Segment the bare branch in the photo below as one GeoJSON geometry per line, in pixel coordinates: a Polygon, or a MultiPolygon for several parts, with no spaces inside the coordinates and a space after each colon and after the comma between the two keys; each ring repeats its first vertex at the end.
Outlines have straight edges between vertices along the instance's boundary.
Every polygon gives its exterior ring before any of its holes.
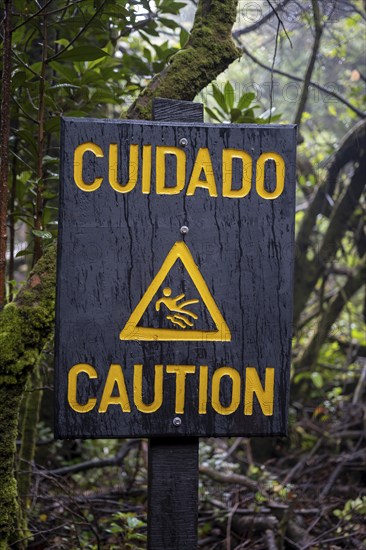
{"type": "Polygon", "coordinates": [[[225,473],[219,472],[208,467],[200,464],[199,469],[200,474],[205,475],[219,482],[224,483],[230,483],[244,486],[251,490],[256,491],[258,490],[258,486],[256,482],[245,476],[239,474],[231,473],[225,473]]]}
{"type": "MultiPolygon", "coordinates": [[[[335,98],[345,105],[354,112],[362,119],[366,118],[366,112],[361,111],[346,100],[346,99],[336,92],[325,87],[311,80],[310,79],[309,85],[325,93],[330,96],[335,98]]],[[[250,52],[245,46],[241,46],[241,49],[245,55],[246,55],[259,66],[268,71],[272,71],[271,67],[263,63],[250,52]]],[[[273,73],[290,79],[296,82],[304,82],[304,79],[278,69],[273,69],[273,73]]]]}
{"type": "Polygon", "coordinates": [[[312,51],[306,71],[304,79],[299,103],[298,104],[297,111],[294,120],[294,124],[300,126],[302,116],[305,109],[309,91],[309,85],[314,69],[318,52],[320,47],[321,40],[323,29],[321,22],[321,16],[317,0],[312,0],[313,13],[315,30],[315,34],[313,46],[312,51]]]}
{"type": "Polygon", "coordinates": [[[86,23],[84,26],[67,45],[61,50],[52,56],[47,59],[47,63],[48,63],[55,60],[71,47],[85,31],[92,22],[99,14],[103,8],[107,0],[103,0],[102,4],[101,4],[92,16],[86,23]]]}
{"type": "Polygon", "coordinates": [[[274,8],[270,0],[267,0],[268,5],[269,4],[273,11],[278,21],[278,25],[283,28],[285,34],[292,48],[292,42],[282,21],[278,14],[277,10],[274,8]]]}
{"type": "Polygon", "coordinates": [[[47,474],[57,476],[64,476],[81,472],[89,470],[95,468],[101,468],[115,466],[120,466],[133,447],[139,444],[139,440],[132,440],[122,445],[119,451],[115,456],[102,459],[97,459],[81,462],[81,463],[63,467],[49,471],[47,474]]]}
{"type": "MultiPolygon", "coordinates": [[[[258,29],[270,19],[272,18],[273,14],[273,8],[267,12],[263,17],[251,25],[237,30],[233,34],[233,38],[238,38],[243,35],[254,31],[258,29]]],[[[284,0],[276,7],[277,14],[282,11],[291,0],[284,0]]]]}
{"type": "MultiPolygon", "coordinates": [[[[44,10],[51,4],[53,0],[48,0],[39,10],[17,25],[12,29],[12,32],[16,31],[18,29],[27,24],[33,19],[38,16],[41,15],[44,10]]],[[[65,6],[65,7],[61,9],[65,9],[69,6],[65,6]]]]}
{"type": "Polygon", "coordinates": [[[364,188],[365,158],[365,139],[366,123],[362,121],[357,125],[346,136],[334,157],[325,181],[319,188],[307,211],[300,228],[296,242],[297,258],[295,266],[295,289],[294,312],[294,324],[297,325],[300,316],[312,290],[330,258],[335,254],[339,243],[344,234],[364,188]],[[310,245],[310,236],[316,221],[317,215],[321,212],[328,193],[328,188],[336,179],[342,167],[348,162],[360,162],[354,174],[348,187],[333,212],[319,252],[314,260],[309,261],[307,257],[307,251],[310,245]]]}
{"type": "Polygon", "coordinates": [[[297,366],[300,370],[305,368],[309,370],[315,365],[321,348],[326,339],[331,327],[338,317],[343,308],[357,290],[358,290],[365,284],[366,276],[366,257],[359,266],[355,274],[349,278],[345,285],[341,288],[335,297],[331,301],[328,308],[324,313],[318,324],[318,329],[311,340],[309,345],[305,348],[304,352],[297,364],[297,366]]]}
{"type": "Polygon", "coordinates": [[[365,140],[366,136],[366,121],[359,121],[346,135],[341,142],[337,150],[333,156],[327,171],[326,179],[318,188],[306,212],[299,230],[296,242],[296,247],[299,254],[299,266],[302,271],[301,259],[305,258],[310,242],[310,236],[316,221],[318,214],[322,212],[328,196],[332,197],[337,178],[342,168],[349,162],[356,162],[360,157],[362,153],[360,146],[365,140]]]}

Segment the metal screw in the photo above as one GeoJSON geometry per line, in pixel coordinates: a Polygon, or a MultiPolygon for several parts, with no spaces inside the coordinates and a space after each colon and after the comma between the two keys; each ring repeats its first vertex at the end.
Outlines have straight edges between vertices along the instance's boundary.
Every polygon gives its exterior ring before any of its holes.
{"type": "Polygon", "coordinates": [[[179,142],[179,144],[183,147],[187,146],[188,142],[187,138],[181,138],[179,142]]]}
{"type": "Polygon", "coordinates": [[[173,420],[173,425],[176,426],[180,426],[182,422],[181,418],[177,417],[176,416],[173,420]]]}
{"type": "Polygon", "coordinates": [[[189,228],[188,227],[184,225],[184,227],[183,225],[180,229],[181,234],[185,235],[186,234],[189,232],[189,228]]]}

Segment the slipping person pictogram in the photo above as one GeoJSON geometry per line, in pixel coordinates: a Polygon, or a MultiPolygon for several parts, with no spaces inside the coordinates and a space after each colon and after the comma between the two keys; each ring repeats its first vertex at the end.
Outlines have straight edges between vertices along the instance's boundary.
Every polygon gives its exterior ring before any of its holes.
{"type": "Polygon", "coordinates": [[[174,244],[153,279],[133,310],[120,333],[120,340],[165,341],[212,341],[231,342],[231,332],[208,287],[188,247],[183,241],[174,244]],[[189,279],[194,285],[199,298],[186,300],[184,293],[172,298],[172,290],[169,286],[163,287],[164,282],[174,266],[178,261],[186,271],[185,277],[189,279]],[[150,304],[155,304],[155,310],[159,311],[163,304],[167,309],[166,319],[176,326],[172,328],[151,326],[144,326],[143,321],[144,316],[150,304]],[[201,304],[201,310],[207,318],[211,317],[215,329],[198,329],[193,326],[199,316],[186,307],[197,303],[201,304]],[[159,297],[163,288],[163,297],[159,297]],[[186,330],[177,330],[177,326],[181,328],[186,330]]]}
{"type": "Polygon", "coordinates": [[[189,317],[197,321],[198,315],[189,310],[184,309],[189,305],[199,303],[199,299],[195,299],[187,300],[178,304],[178,302],[185,298],[185,293],[181,294],[173,298],[171,296],[172,291],[171,288],[167,287],[163,289],[164,298],[160,298],[155,304],[155,308],[159,313],[162,303],[166,306],[168,310],[174,313],[174,315],[167,315],[166,319],[170,321],[174,324],[179,326],[184,329],[188,327],[188,326],[193,327],[193,322],[189,317]]]}

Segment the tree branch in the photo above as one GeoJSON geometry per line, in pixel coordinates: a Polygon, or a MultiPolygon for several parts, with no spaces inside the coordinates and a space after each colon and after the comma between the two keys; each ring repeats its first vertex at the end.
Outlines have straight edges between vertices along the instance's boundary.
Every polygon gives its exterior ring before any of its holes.
{"type": "Polygon", "coordinates": [[[161,73],[153,78],[142,93],[128,110],[127,117],[133,119],[151,119],[152,113],[152,101],[154,97],[192,101],[198,93],[228,67],[228,65],[240,57],[240,52],[235,45],[231,35],[232,27],[236,19],[237,0],[200,0],[197,9],[190,37],[185,47],[173,56],[169,65],[167,65],[161,73]]]}
{"type": "Polygon", "coordinates": [[[123,444],[118,452],[115,456],[97,460],[91,460],[82,462],[78,464],[71,465],[48,471],[47,474],[50,475],[64,476],[81,472],[89,470],[89,469],[116,466],[120,466],[125,458],[131,450],[135,445],[139,444],[139,440],[132,440],[124,444],[123,444]]]}
{"type": "MultiPolygon", "coordinates": [[[[34,13],[26,19],[17,25],[12,29],[13,32],[25,25],[29,23],[32,19],[38,16],[51,4],[53,0],[47,0],[47,2],[42,6],[41,6],[39,10],[34,13]]],[[[65,7],[61,9],[65,9],[69,6],[65,6],[65,7]]]]}
{"type": "Polygon", "coordinates": [[[319,51],[323,28],[321,24],[321,17],[318,2],[317,0],[312,0],[313,15],[314,19],[315,33],[314,41],[312,51],[306,71],[304,79],[299,103],[298,104],[297,111],[294,120],[294,124],[300,126],[302,115],[305,109],[309,91],[309,85],[314,69],[318,52],[319,51]]]}
{"type": "MultiPolygon", "coordinates": [[[[251,25],[248,26],[241,29],[236,30],[233,34],[233,38],[237,39],[238,38],[243,35],[255,31],[268,21],[273,15],[273,8],[267,12],[263,17],[251,25]]],[[[283,0],[276,8],[277,13],[281,11],[285,8],[287,4],[289,4],[291,0],[283,0]]]]}
{"type": "Polygon", "coordinates": [[[226,473],[219,472],[208,467],[200,464],[199,469],[199,473],[207,476],[218,482],[224,483],[235,484],[240,485],[246,487],[251,490],[256,491],[258,490],[258,486],[256,482],[245,476],[233,473],[228,474],[226,473]]]}
{"type": "Polygon", "coordinates": [[[365,284],[366,276],[366,259],[364,259],[353,276],[350,277],[346,283],[332,300],[319,322],[317,330],[307,347],[305,349],[303,354],[296,365],[296,368],[311,370],[316,364],[320,350],[333,324],[337,319],[343,308],[357,290],[365,284]]]}
{"type": "Polygon", "coordinates": [[[92,22],[99,14],[103,8],[107,0],[103,0],[102,4],[98,7],[94,13],[84,26],[64,48],[52,56],[48,58],[47,58],[46,62],[48,63],[57,59],[73,45],[78,39],[86,30],[92,22]]]}
{"type": "Polygon", "coordinates": [[[1,98],[0,130],[1,134],[0,139],[0,312],[4,306],[5,302],[6,255],[7,243],[7,219],[8,197],[9,146],[10,126],[11,75],[11,47],[12,35],[11,26],[12,0],[5,0],[3,24],[3,48],[2,71],[1,79],[2,83],[1,88],[1,98]]]}
{"type": "MultiPolygon", "coordinates": [[[[360,110],[347,101],[347,100],[337,93],[311,80],[310,79],[309,85],[330,96],[338,100],[345,105],[355,113],[362,119],[366,118],[366,113],[360,110]]],[[[277,69],[273,69],[269,66],[263,63],[248,50],[245,46],[241,46],[241,51],[259,66],[266,70],[285,77],[290,79],[296,82],[304,82],[304,79],[301,78],[287,72],[277,69]]]]}
{"type": "Polygon", "coordinates": [[[296,242],[295,285],[294,316],[294,326],[298,323],[300,315],[320,275],[324,271],[326,263],[334,254],[347,226],[364,188],[365,154],[366,147],[365,142],[366,122],[362,121],[347,134],[334,157],[325,181],[319,188],[304,217],[296,242]],[[311,241],[310,237],[318,214],[322,211],[329,187],[334,187],[337,176],[345,164],[349,162],[355,162],[360,159],[360,165],[356,170],[347,189],[332,214],[328,228],[319,251],[314,260],[308,260],[307,253],[311,241]]]}
{"type": "Polygon", "coordinates": [[[298,266],[301,271],[302,269],[301,261],[305,259],[310,243],[310,236],[315,224],[318,214],[322,212],[328,196],[332,197],[339,172],[349,162],[356,162],[360,157],[362,153],[360,146],[365,141],[366,135],[366,121],[359,121],[346,135],[340,144],[332,159],[331,163],[328,169],[326,177],[324,181],[318,188],[306,212],[299,230],[296,241],[296,249],[298,253],[298,266]]]}
{"type": "Polygon", "coordinates": [[[270,0],[267,0],[267,2],[272,9],[277,19],[278,23],[278,31],[281,26],[290,44],[290,45],[292,49],[292,42],[288,33],[283,23],[283,22],[278,14],[278,10],[273,6],[270,0]]]}

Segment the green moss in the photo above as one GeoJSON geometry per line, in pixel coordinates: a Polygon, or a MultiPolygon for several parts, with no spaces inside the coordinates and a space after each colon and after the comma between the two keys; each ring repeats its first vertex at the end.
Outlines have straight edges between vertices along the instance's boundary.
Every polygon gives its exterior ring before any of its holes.
{"type": "Polygon", "coordinates": [[[39,389],[42,385],[42,377],[41,379],[39,360],[40,356],[38,356],[36,365],[32,373],[32,379],[28,381],[27,387],[29,390],[26,395],[21,434],[21,447],[19,453],[18,491],[19,497],[25,510],[29,507],[29,499],[32,477],[32,466],[34,458],[36,437],[37,437],[37,425],[39,417],[39,411],[43,392],[39,389]]]}
{"type": "Polygon", "coordinates": [[[185,48],[173,56],[170,63],[162,72],[153,79],[128,112],[129,118],[151,119],[152,113],[152,101],[154,97],[161,97],[189,101],[193,100],[199,91],[206,86],[227,68],[229,64],[240,57],[240,52],[236,47],[231,37],[232,26],[235,21],[237,4],[236,0],[201,0],[198,5],[194,23],[190,37],[185,48]]]}
{"type": "Polygon", "coordinates": [[[4,371],[2,367],[14,360],[14,349],[18,349],[18,353],[21,354],[24,348],[21,336],[22,336],[22,329],[21,325],[22,323],[21,316],[17,307],[13,304],[10,304],[5,307],[1,315],[0,346],[0,365],[1,371],[4,371]]]}
{"type": "MultiPolygon", "coordinates": [[[[20,401],[25,387],[18,383],[17,385],[10,386],[0,386],[0,490],[0,548],[8,548],[8,542],[13,534],[15,529],[19,529],[18,520],[21,516],[18,501],[17,484],[13,474],[14,456],[17,433],[20,401]]],[[[21,530],[17,532],[16,538],[21,538],[21,530]]]]}
{"type": "Polygon", "coordinates": [[[0,334],[0,375],[2,383],[14,383],[14,376],[17,380],[19,376],[26,375],[35,362],[39,353],[43,347],[53,328],[55,303],[55,247],[50,247],[43,258],[38,262],[34,270],[30,275],[27,285],[19,294],[16,301],[6,306],[0,314],[1,329],[0,334]]]}
{"type": "Polygon", "coordinates": [[[46,252],[42,259],[38,262],[25,287],[19,294],[15,302],[6,306],[0,314],[0,468],[0,549],[7,549],[12,539],[20,539],[25,531],[25,527],[22,517],[22,511],[19,507],[17,485],[14,474],[14,466],[15,446],[17,435],[20,405],[28,375],[32,371],[42,349],[53,331],[54,315],[56,268],[56,251],[53,245],[46,252]]]}

